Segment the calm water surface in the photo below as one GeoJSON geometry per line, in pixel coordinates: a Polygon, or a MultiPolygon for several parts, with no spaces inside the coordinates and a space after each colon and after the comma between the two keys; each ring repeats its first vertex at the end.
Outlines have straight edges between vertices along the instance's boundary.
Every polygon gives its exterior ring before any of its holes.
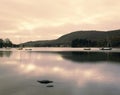
{"type": "Polygon", "coordinates": [[[11,51],[0,51],[0,95],[120,95],[120,53],[100,52],[81,52],[83,51],[75,52],[69,51],[65,52],[59,51],[45,51],[21,51],[15,50],[17,51],[13,51],[9,50],[11,51]],[[50,84],[41,84],[36,81],[39,80],[43,80],[45,79],[55,81],[49,85],[54,85],[54,87],[45,87],[50,84]]]}

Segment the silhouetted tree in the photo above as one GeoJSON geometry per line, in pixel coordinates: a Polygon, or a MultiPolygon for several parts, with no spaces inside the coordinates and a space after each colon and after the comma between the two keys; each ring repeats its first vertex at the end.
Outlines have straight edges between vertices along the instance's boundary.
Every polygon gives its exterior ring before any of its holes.
{"type": "Polygon", "coordinates": [[[12,43],[7,37],[4,41],[4,47],[12,47],[13,44],[12,43]]]}
{"type": "Polygon", "coordinates": [[[0,48],[4,47],[3,46],[3,41],[4,40],[0,39],[0,48]]]}

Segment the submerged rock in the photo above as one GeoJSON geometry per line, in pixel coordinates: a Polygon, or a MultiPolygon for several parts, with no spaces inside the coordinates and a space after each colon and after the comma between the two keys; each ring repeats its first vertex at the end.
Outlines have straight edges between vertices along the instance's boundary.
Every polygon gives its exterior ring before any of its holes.
{"type": "Polygon", "coordinates": [[[36,81],[42,84],[46,84],[53,83],[53,81],[47,80],[40,80],[42,81],[38,80],[36,81]]]}
{"type": "Polygon", "coordinates": [[[45,87],[54,87],[54,85],[48,85],[45,87]]]}

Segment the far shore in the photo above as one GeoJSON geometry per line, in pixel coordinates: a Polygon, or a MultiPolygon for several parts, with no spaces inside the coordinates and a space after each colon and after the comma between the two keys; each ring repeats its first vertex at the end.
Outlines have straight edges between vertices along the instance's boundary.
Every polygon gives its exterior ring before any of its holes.
{"type": "Polygon", "coordinates": [[[112,50],[101,50],[100,51],[101,47],[97,47],[93,48],[94,47],[91,48],[90,46],[90,50],[84,50],[84,49],[89,47],[84,47],[80,48],[82,47],[77,48],[67,47],[26,47],[21,50],[18,50],[18,48],[0,48],[0,51],[35,51],[48,52],[118,52],[119,53],[120,52],[120,48],[112,48],[112,50]]]}

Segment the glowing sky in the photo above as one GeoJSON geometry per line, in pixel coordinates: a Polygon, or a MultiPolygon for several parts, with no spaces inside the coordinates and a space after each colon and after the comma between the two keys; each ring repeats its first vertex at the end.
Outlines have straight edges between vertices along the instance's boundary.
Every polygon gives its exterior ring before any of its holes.
{"type": "Polygon", "coordinates": [[[55,39],[59,37],[64,34],[72,32],[78,30],[110,30],[119,29],[120,23],[120,0],[51,0],[4,0],[0,0],[0,38],[9,38],[15,43],[23,42],[33,40],[44,40],[55,39]]]}

